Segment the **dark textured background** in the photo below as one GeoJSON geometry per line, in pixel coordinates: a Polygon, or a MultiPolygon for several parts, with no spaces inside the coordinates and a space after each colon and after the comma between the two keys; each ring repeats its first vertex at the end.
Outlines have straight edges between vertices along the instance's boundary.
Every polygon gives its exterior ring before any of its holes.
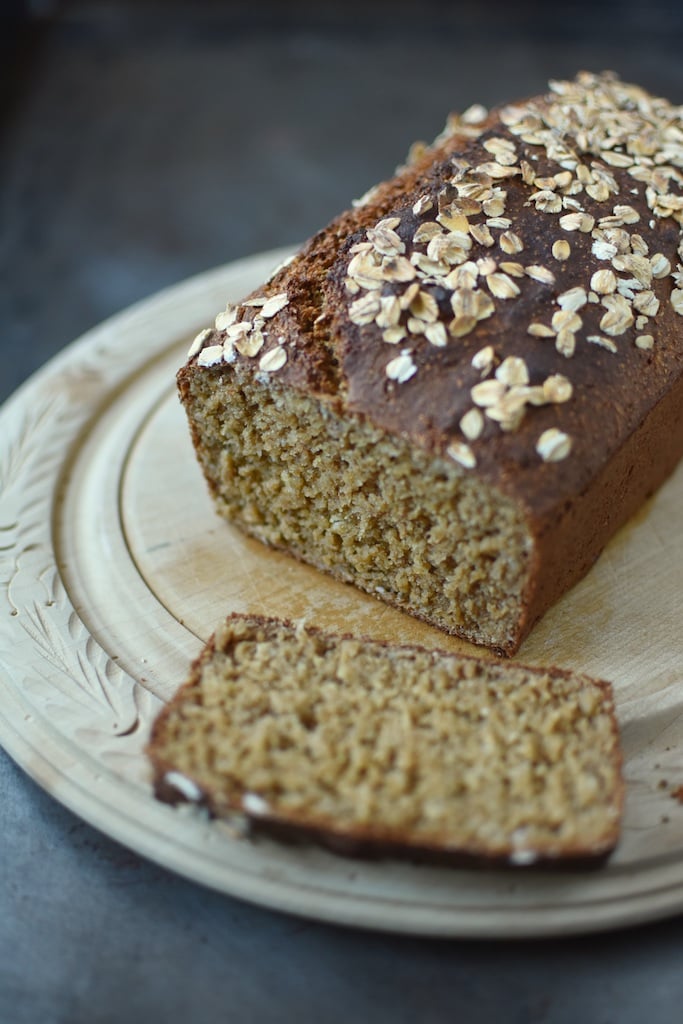
{"type": "MultiPolygon", "coordinates": [[[[225,261],[303,239],[401,161],[413,139],[435,136],[450,109],[510,99],[543,89],[548,78],[607,67],[683,104],[683,9],[676,3],[439,3],[432,2],[264,3],[41,2],[0,4],[0,401],[58,349],[101,320],[155,290],[225,261]]],[[[683,918],[602,937],[529,943],[441,942],[360,933],[299,921],[216,896],[143,861],[86,826],[37,789],[0,750],[0,1023],[5,1024],[96,1024],[113,1021],[180,1022],[380,1021],[640,1024],[681,1019],[683,918]]]]}

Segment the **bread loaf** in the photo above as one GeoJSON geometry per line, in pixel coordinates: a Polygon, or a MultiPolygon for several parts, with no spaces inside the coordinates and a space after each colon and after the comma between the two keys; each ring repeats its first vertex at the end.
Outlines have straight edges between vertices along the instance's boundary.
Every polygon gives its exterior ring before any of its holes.
{"type": "Polygon", "coordinates": [[[610,75],[583,74],[570,82],[552,82],[548,94],[488,113],[479,107],[453,118],[431,148],[415,147],[409,163],[314,237],[291,262],[242,303],[228,306],[196,339],[177,380],[197,453],[219,512],[248,533],[447,631],[511,655],[546,609],[588,571],[611,536],[670,474],[683,452],[683,123],[680,109],[610,75]]]}
{"type": "Polygon", "coordinates": [[[336,636],[273,619],[230,616],[192,667],[190,679],[156,720],[149,745],[158,796],[169,801],[195,800],[220,817],[247,819],[252,828],[286,838],[312,840],[347,854],[399,856],[459,863],[478,860],[526,865],[542,862],[593,862],[606,856],[618,840],[623,794],[619,740],[609,684],[566,671],[525,668],[508,661],[488,661],[418,648],[336,636]]]}

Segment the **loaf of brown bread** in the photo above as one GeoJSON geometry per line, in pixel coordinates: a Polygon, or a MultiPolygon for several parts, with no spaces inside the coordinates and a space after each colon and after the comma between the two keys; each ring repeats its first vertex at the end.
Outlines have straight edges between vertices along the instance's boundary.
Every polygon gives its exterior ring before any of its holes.
{"type": "Polygon", "coordinates": [[[619,740],[609,684],[557,669],[531,669],[510,662],[475,659],[449,653],[328,634],[273,619],[230,616],[192,667],[190,679],[156,720],[149,745],[158,796],[169,801],[189,800],[204,804],[217,816],[247,820],[253,827],[282,837],[310,839],[349,854],[387,854],[460,863],[467,859],[527,865],[546,861],[594,862],[606,856],[618,840],[623,794],[619,740]]]}
{"type": "Polygon", "coordinates": [[[683,452],[683,127],[681,109],[609,74],[581,74],[572,82],[551,82],[549,94],[489,112],[476,107],[451,120],[431,148],[416,147],[408,164],[315,236],[294,259],[241,304],[228,306],[196,339],[177,378],[197,453],[219,512],[252,535],[449,632],[511,655],[546,608],[588,571],[611,536],[671,472],[683,452]]]}

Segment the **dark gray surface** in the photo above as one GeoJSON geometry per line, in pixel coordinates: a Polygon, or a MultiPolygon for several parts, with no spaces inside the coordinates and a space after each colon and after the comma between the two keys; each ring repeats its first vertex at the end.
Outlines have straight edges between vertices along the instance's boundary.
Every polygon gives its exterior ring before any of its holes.
{"type": "MultiPolygon", "coordinates": [[[[0,400],[62,346],[107,316],[166,285],[233,258],[303,239],[400,161],[413,138],[434,136],[449,110],[542,90],[547,78],[607,67],[683,103],[682,16],[673,4],[628,5],[464,4],[396,3],[391,5],[165,4],[15,4],[16,12],[51,10],[52,18],[31,20],[17,36],[2,23],[5,73],[0,222],[0,400]]],[[[72,1024],[123,1021],[381,1021],[639,1024],[681,1020],[683,918],[603,936],[529,943],[434,941],[354,932],[298,920],[217,896],[150,864],[94,831],[46,796],[0,750],[0,1024],[72,1024]]]]}

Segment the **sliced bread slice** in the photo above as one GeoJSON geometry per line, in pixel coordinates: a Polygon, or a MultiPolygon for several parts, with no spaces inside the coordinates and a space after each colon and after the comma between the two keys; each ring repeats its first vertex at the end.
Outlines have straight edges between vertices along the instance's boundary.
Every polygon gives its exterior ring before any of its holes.
{"type": "Polygon", "coordinates": [[[171,802],[192,800],[206,805],[215,816],[238,819],[281,838],[313,840],[345,854],[395,856],[460,863],[478,860],[526,865],[544,861],[596,862],[608,855],[618,840],[623,799],[622,758],[610,684],[556,668],[539,668],[339,635],[275,619],[233,615],[221,626],[192,667],[190,679],[157,718],[148,748],[158,797],[171,802]]]}

